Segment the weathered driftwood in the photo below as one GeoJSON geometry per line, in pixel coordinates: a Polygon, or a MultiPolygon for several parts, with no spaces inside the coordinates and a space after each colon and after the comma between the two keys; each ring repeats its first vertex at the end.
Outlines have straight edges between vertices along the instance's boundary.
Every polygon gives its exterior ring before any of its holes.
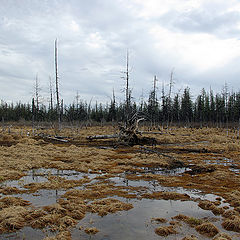
{"type": "Polygon", "coordinates": [[[70,142],[66,139],[63,138],[65,137],[57,136],[52,136],[41,133],[39,134],[38,135],[38,136],[44,139],[47,139],[55,141],[63,142],[67,143],[65,142],[70,142]]]}
{"type": "Polygon", "coordinates": [[[144,131],[140,131],[141,134],[149,134],[162,135],[166,134],[174,136],[176,134],[164,132],[156,132],[144,131]]]}
{"type": "Polygon", "coordinates": [[[113,134],[111,135],[100,135],[88,136],[87,138],[88,140],[101,139],[109,139],[114,138],[118,138],[121,136],[118,134],[113,134]]]}
{"type": "Polygon", "coordinates": [[[61,142],[70,142],[68,140],[55,137],[54,137],[46,136],[48,137],[44,137],[47,139],[61,142]]]}
{"type": "Polygon", "coordinates": [[[137,116],[133,116],[128,122],[124,124],[120,123],[118,125],[119,129],[119,133],[118,134],[106,135],[100,135],[88,136],[87,138],[88,140],[99,139],[105,139],[118,138],[118,140],[122,143],[129,144],[127,145],[132,145],[141,143],[141,141],[139,135],[141,135],[141,134],[138,130],[138,125],[140,121],[144,120],[144,118],[136,119],[137,116]]]}

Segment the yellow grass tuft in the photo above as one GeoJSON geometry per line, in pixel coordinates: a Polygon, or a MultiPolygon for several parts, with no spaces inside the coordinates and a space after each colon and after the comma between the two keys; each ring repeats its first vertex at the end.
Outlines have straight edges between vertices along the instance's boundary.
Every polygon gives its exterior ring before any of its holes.
{"type": "Polygon", "coordinates": [[[160,236],[167,237],[167,236],[172,234],[176,234],[178,233],[174,228],[174,226],[163,226],[159,227],[155,229],[155,233],[160,236]]]}
{"type": "Polygon", "coordinates": [[[145,198],[156,199],[173,200],[189,200],[190,198],[191,197],[187,194],[183,194],[175,192],[155,192],[151,193],[143,194],[144,199],[145,198]]]}
{"type": "Polygon", "coordinates": [[[214,240],[232,240],[232,238],[226,233],[220,233],[216,235],[213,239],[214,240]]]}
{"type": "Polygon", "coordinates": [[[71,233],[68,231],[63,231],[59,232],[56,236],[51,237],[47,237],[42,240],[69,240],[73,239],[71,237],[71,233]]]}
{"type": "Polygon", "coordinates": [[[125,211],[129,210],[134,207],[133,206],[132,204],[122,202],[116,199],[115,199],[107,198],[109,199],[105,199],[97,200],[88,205],[89,210],[94,213],[98,213],[101,216],[107,215],[109,213],[114,213],[118,211],[122,211],[125,210],[125,211]]]}
{"type": "Polygon", "coordinates": [[[21,206],[12,206],[2,209],[0,212],[0,222],[2,227],[2,231],[5,232],[9,232],[18,230],[24,227],[26,223],[25,218],[29,213],[29,211],[25,208],[21,206]]]}
{"type": "Polygon", "coordinates": [[[230,219],[228,218],[223,221],[222,225],[224,228],[225,229],[229,231],[231,231],[240,232],[240,217],[238,216],[232,216],[230,219]]]}
{"type": "Polygon", "coordinates": [[[95,234],[99,232],[99,230],[95,227],[91,227],[93,228],[86,228],[84,231],[88,234],[95,234]]]}
{"type": "Polygon", "coordinates": [[[239,213],[237,211],[233,210],[229,210],[225,211],[222,215],[223,217],[228,218],[232,217],[233,216],[239,216],[239,213]]]}
{"type": "Polygon", "coordinates": [[[196,236],[192,235],[191,236],[187,236],[181,239],[182,240],[198,240],[198,238],[196,236]]]}
{"type": "Polygon", "coordinates": [[[203,220],[196,218],[187,216],[180,214],[172,218],[179,221],[183,221],[192,227],[194,227],[202,224],[203,222],[203,220]]]}
{"type": "Polygon", "coordinates": [[[199,225],[195,228],[197,232],[199,232],[201,234],[205,235],[209,237],[214,237],[217,233],[218,235],[219,231],[217,227],[213,224],[209,222],[205,222],[207,223],[204,223],[200,225],[199,225]]]}
{"type": "Polygon", "coordinates": [[[164,218],[152,218],[151,221],[152,222],[162,223],[166,223],[168,221],[164,218]]]}

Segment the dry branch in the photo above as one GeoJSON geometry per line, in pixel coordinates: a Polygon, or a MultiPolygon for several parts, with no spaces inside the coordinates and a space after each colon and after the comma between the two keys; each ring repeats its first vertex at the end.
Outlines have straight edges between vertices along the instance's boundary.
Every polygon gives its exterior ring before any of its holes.
{"type": "Polygon", "coordinates": [[[100,135],[88,136],[87,138],[88,140],[99,139],[106,139],[117,138],[121,136],[118,134],[113,134],[111,135],[100,135]]]}

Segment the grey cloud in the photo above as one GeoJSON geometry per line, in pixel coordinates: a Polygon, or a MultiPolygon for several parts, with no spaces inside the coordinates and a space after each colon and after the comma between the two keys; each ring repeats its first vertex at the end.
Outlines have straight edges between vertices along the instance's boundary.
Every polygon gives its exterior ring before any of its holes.
{"type": "MultiPolygon", "coordinates": [[[[0,50],[1,54],[0,69],[0,81],[5,85],[0,91],[0,99],[6,99],[30,101],[35,77],[38,72],[43,94],[46,100],[48,93],[48,80],[50,75],[54,79],[54,40],[58,37],[59,67],[59,72],[61,95],[67,103],[72,102],[77,92],[89,101],[94,95],[93,101],[109,100],[113,87],[119,100],[123,95],[121,91],[124,85],[123,74],[126,62],[126,49],[130,50],[130,68],[133,68],[130,74],[130,85],[137,100],[143,90],[148,93],[152,87],[153,76],[157,75],[159,79],[158,86],[160,91],[162,82],[168,82],[170,72],[175,66],[177,79],[175,89],[178,89],[187,84],[193,86],[208,86],[215,73],[221,79],[229,72],[232,66],[236,67],[233,62],[223,70],[222,74],[217,74],[217,69],[202,76],[197,76],[189,65],[184,65],[180,56],[162,46],[158,51],[155,47],[156,41],[149,33],[149,29],[154,25],[159,25],[171,31],[182,31],[185,35],[194,32],[206,32],[217,35],[221,34],[225,37],[236,34],[237,31],[234,24],[240,20],[239,12],[224,13],[223,8],[211,12],[215,5],[204,7],[186,12],[169,12],[160,18],[156,19],[145,20],[135,16],[127,7],[128,1],[91,0],[87,1],[81,0],[47,0],[43,1],[35,0],[23,0],[19,1],[3,0],[0,9],[0,32],[0,50]],[[92,46],[98,43],[94,36],[99,37],[99,46],[92,46]],[[19,56],[19,62],[14,61],[14,56],[19,56]]],[[[229,75],[234,85],[238,72],[234,75],[229,75]]]]}

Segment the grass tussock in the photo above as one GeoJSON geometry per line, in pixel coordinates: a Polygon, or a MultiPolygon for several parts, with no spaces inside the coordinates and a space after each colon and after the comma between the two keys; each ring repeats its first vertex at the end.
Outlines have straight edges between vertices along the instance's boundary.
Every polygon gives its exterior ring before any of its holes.
{"type": "Polygon", "coordinates": [[[51,237],[47,237],[42,240],[69,240],[73,239],[71,237],[71,233],[68,231],[63,231],[59,232],[56,236],[51,237]]]}
{"type": "Polygon", "coordinates": [[[207,200],[203,200],[199,202],[198,206],[203,209],[206,210],[212,210],[214,207],[214,205],[211,201],[207,200]]]}
{"type": "Polygon", "coordinates": [[[21,190],[17,189],[19,188],[13,187],[7,186],[9,187],[6,187],[2,189],[0,189],[0,193],[4,194],[4,195],[19,194],[26,192],[27,191],[21,190]]]}
{"type": "Polygon", "coordinates": [[[125,211],[129,210],[133,208],[133,205],[131,204],[122,202],[116,199],[109,198],[107,199],[103,199],[94,201],[89,205],[88,206],[89,210],[94,213],[98,213],[98,215],[103,216],[107,215],[107,214],[125,210],[125,211]]]}
{"type": "Polygon", "coordinates": [[[12,206],[28,206],[32,204],[28,201],[21,199],[23,198],[15,197],[7,196],[0,199],[0,208],[6,208],[12,206]]]}
{"type": "Polygon", "coordinates": [[[228,143],[227,145],[226,143],[225,150],[229,152],[238,151],[240,150],[240,145],[237,143],[228,143]]]}
{"type": "Polygon", "coordinates": [[[43,211],[44,210],[49,213],[54,214],[59,214],[64,216],[65,214],[66,216],[67,211],[66,209],[61,206],[61,205],[56,203],[56,204],[51,205],[43,207],[43,211]]]}
{"type": "Polygon", "coordinates": [[[167,219],[163,218],[151,218],[151,222],[162,223],[166,223],[167,221],[167,219]]]}
{"type": "Polygon", "coordinates": [[[216,143],[221,144],[219,143],[224,143],[228,140],[227,139],[225,136],[218,135],[215,135],[211,136],[209,140],[213,143],[216,143]]]}
{"type": "Polygon", "coordinates": [[[224,220],[222,224],[223,228],[229,231],[240,232],[240,217],[238,216],[233,216],[230,218],[228,218],[224,220]]]}
{"type": "Polygon", "coordinates": [[[209,237],[214,237],[215,235],[219,233],[219,231],[217,227],[213,224],[209,222],[205,222],[207,223],[204,223],[200,225],[199,225],[195,228],[197,232],[198,232],[203,235],[205,235],[209,237]]]}
{"type": "Polygon", "coordinates": [[[237,211],[230,209],[232,210],[228,210],[226,211],[221,215],[225,218],[229,218],[233,216],[239,216],[239,213],[237,211]]]}
{"type": "Polygon", "coordinates": [[[167,237],[167,236],[172,234],[176,234],[178,233],[174,228],[174,226],[163,226],[156,228],[155,231],[156,234],[163,237],[167,237]]]}
{"type": "Polygon", "coordinates": [[[148,193],[143,195],[144,198],[155,199],[174,200],[189,200],[190,198],[191,197],[187,194],[183,194],[175,192],[154,192],[152,193],[148,193]]]}
{"type": "Polygon", "coordinates": [[[195,227],[202,224],[203,222],[203,220],[201,219],[196,218],[183,215],[184,214],[179,214],[172,218],[173,219],[180,221],[182,221],[189,225],[189,226],[194,227],[195,227]]]}
{"type": "Polygon", "coordinates": [[[16,231],[24,227],[26,223],[26,221],[25,217],[29,215],[29,211],[25,208],[21,206],[12,206],[3,209],[0,211],[0,215],[1,231],[4,232],[9,232],[16,231]]]}
{"type": "Polygon", "coordinates": [[[95,227],[91,227],[93,228],[87,228],[83,231],[85,231],[85,233],[92,235],[94,235],[100,231],[95,227]]]}
{"type": "Polygon", "coordinates": [[[180,240],[198,240],[198,238],[196,236],[192,235],[188,236],[186,236],[180,240]]]}
{"type": "Polygon", "coordinates": [[[216,235],[213,239],[214,240],[232,240],[231,236],[226,233],[220,233],[216,235]]]}
{"type": "Polygon", "coordinates": [[[59,199],[59,203],[62,207],[64,209],[67,211],[67,215],[77,220],[82,220],[80,219],[84,218],[85,214],[87,210],[87,205],[82,201],[78,199],[73,199],[69,200],[59,199]]]}

